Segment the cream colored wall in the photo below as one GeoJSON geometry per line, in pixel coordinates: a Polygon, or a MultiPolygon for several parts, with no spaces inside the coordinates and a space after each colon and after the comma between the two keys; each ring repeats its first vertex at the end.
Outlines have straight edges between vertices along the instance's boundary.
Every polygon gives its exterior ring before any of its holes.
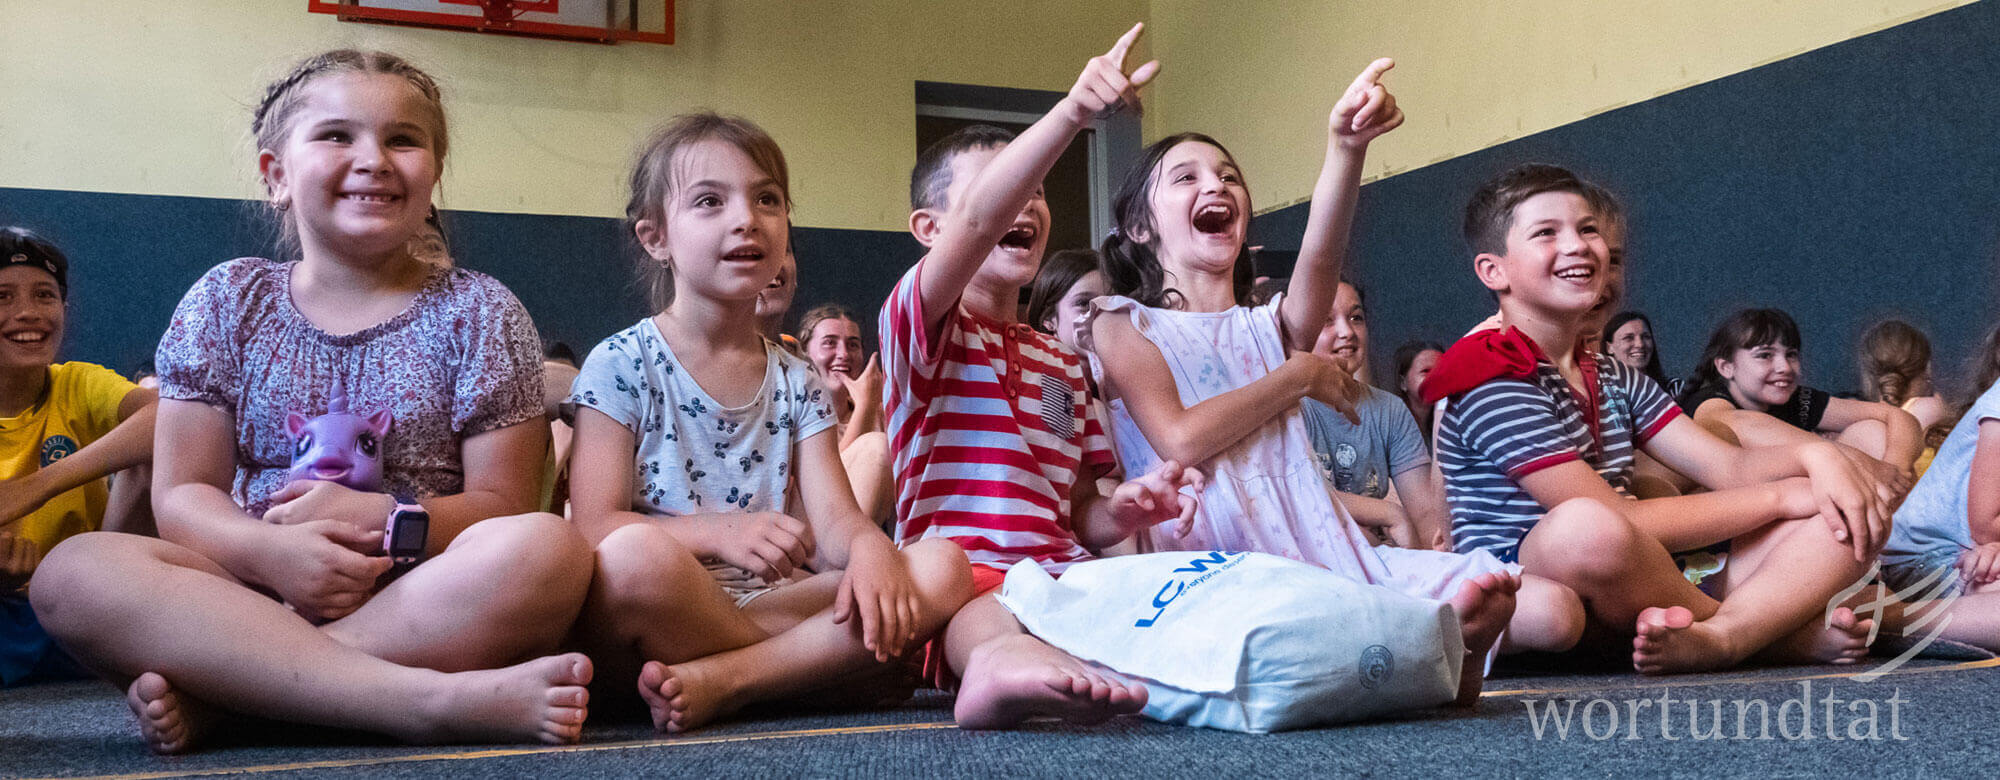
{"type": "Polygon", "coordinates": [[[1149,137],[1185,130],[1208,131],[1229,146],[1246,171],[1260,213],[1301,201],[1309,195],[1324,153],[1327,110],[1356,73],[1375,56],[1394,56],[1399,64],[1386,79],[1408,115],[1408,124],[1373,145],[1366,173],[1372,179],[1420,167],[1964,4],[1964,0],[1588,0],[1255,0],[1154,0],[1151,6],[1154,52],[1164,63],[1147,118],[1149,137]]]}
{"type": "Polygon", "coordinates": [[[257,198],[248,115],[264,84],[305,54],[346,45],[404,53],[440,78],[446,91],[454,138],[441,203],[449,208],[566,215],[622,215],[624,177],[636,143],[660,118],[701,106],[742,114],[762,123],[789,153],[800,225],[901,231],[907,223],[907,175],[914,158],[913,81],[924,80],[1066,91],[1080,65],[1147,12],[1146,0],[1023,0],[964,2],[873,0],[678,0],[677,43],[601,45],[343,22],[306,11],[303,0],[97,0],[93,3],[0,0],[6,42],[0,92],[8,109],[0,120],[0,186],[236,198],[257,198]]]}

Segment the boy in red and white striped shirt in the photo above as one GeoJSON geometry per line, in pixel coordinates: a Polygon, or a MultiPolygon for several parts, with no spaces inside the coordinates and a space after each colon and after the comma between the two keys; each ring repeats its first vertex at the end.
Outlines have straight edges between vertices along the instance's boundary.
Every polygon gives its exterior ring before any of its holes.
{"type": "Polygon", "coordinates": [[[1049,216],[1040,183],[1074,136],[1100,114],[1138,105],[1136,92],[1158,71],[1157,61],[1126,74],[1123,59],[1144,26],[1130,29],[1107,54],[1091,59],[1068,96],[1018,138],[991,126],[964,129],[926,149],[913,172],[911,231],[929,251],[897,284],[880,317],[888,433],[895,457],[899,543],[944,536],[964,547],[973,565],[976,598],[955,616],[926,663],[939,679],[962,677],[955,714],[962,728],[1001,728],[1038,714],[1088,723],[1143,708],[1145,687],[1090,666],[1031,636],[993,596],[1010,565],[1031,558],[1054,574],[1145,527],[1178,517],[1184,525],[1192,518],[1194,499],[1177,491],[1200,480],[1199,472],[1169,463],[1103,497],[1093,479],[1116,465],[1100,422],[1089,414],[1081,359],[1067,347],[1016,320],[1020,290],[1033,279],[1045,251],[1049,216]]]}

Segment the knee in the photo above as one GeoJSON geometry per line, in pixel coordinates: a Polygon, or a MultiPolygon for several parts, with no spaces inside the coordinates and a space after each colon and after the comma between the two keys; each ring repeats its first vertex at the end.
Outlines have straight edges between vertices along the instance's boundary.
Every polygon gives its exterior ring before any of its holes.
{"type": "Polygon", "coordinates": [[[1586,629],[1587,615],[1583,602],[1576,591],[1558,582],[1532,575],[1523,575],[1516,623],[1530,623],[1537,640],[1535,650],[1562,651],[1575,647],[1581,640],[1586,629]]]}
{"type": "Polygon", "coordinates": [[[618,528],[607,534],[594,550],[596,571],[593,591],[617,605],[653,607],[669,604],[679,595],[686,596],[685,584],[692,578],[708,579],[706,570],[688,547],[667,530],[651,523],[635,523],[618,528]]]}
{"type": "Polygon", "coordinates": [[[35,571],[30,582],[31,604],[40,622],[53,634],[65,634],[100,623],[88,614],[99,593],[116,588],[127,581],[110,573],[135,571],[132,560],[146,554],[144,547],[155,540],[113,532],[90,532],[71,537],[47,552],[35,571]]]}
{"type": "Polygon", "coordinates": [[[1855,422],[1849,425],[1836,437],[1836,441],[1860,451],[1872,457],[1880,459],[1885,456],[1888,429],[1880,420],[1868,419],[1855,422]]]}
{"type": "Polygon", "coordinates": [[[947,539],[932,538],[909,545],[903,552],[913,580],[926,604],[948,615],[967,603],[974,595],[970,563],[962,548],[947,539]]]}
{"type": "Polygon", "coordinates": [[[1572,499],[1556,506],[1542,518],[1524,541],[1524,558],[1533,558],[1536,568],[1563,582],[1615,580],[1627,573],[1631,563],[1652,540],[1615,508],[1594,499],[1572,499]]]}
{"type": "Polygon", "coordinates": [[[531,513],[485,520],[468,527],[453,544],[453,548],[464,547],[491,562],[490,570],[503,572],[511,579],[535,582],[541,587],[573,586],[579,590],[587,584],[592,567],[590,548],[570,521],[551,513],[531,513]]]}

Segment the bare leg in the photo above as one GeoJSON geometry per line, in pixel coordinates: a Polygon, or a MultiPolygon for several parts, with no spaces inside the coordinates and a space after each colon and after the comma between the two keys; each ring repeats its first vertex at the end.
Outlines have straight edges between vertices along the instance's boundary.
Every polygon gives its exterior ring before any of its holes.
{"type": "Polygon", "coordinates": [[[1852,663],[1866,655],[1866,639],[1873,622],[1855,618],[1851,610],[1837,609],[1826,624],[1830,598],[1865,574],[1866,565],[1853,561],[1848,546],[1834,540],[1826,523],[1817,518],[1776,522],[1732,540],[1730,562],[1724,573],[1724,599],[1716,615],[1707,622],[1730,633],[1737,661],[1754,656],[1777,663],[1852,663]]]}
{"type": "Polygon", "coordinates": [[[1829,661],[1852,658],[1857,631],[1864,636],[1869,624],[1844,618],[1831,629],[1821,629],[1817,621],[1829,598],[1861,572],[1819,520],[1779,522],[1737,539],[1733,547],[1726,601],[1718,603],[1682,578],[1664,548],[1612,508],[1589,502],[1568,502],[1556,508],[1531,531],[1522,547],[1523,566],[1575,588],[1593,621],[1634,638],[1634,667],[1645,673],[1681,672],[1733,666],[1770,646],[1780,659],[1829,661]]]}
{"type": "Polygon", "coordinates": [[[158,536],[151,503],[150,489],[152,470],[150,464],[131,467],[112,476],[101,530],[151,536],[158,536]]]}
{"type": "Polygon", "coordinates": [[[962,677],[954,712],[960,728],[977,729],[1007,728],[1034,716],[1056,716],[1075,723],[1096,723],[1121,714],[1136,713],[1145,707],[1146,687],[1084,662],[1027,633],[1014,616],[989,593],[974,599],[954,616],[946,630],[944,645],[948,666],[962,677]]]}
{"type": "Polygon", "coordinates": [[[1842,431],[1834,440],[1838,443],[1851,447],[1873,458],[1882,459],[1885,455],[1888,435],[1886,426],[1879,421],[1870,419],[1855,422],[1842,431]]]}
{"type": "Polygon", "coordinates": [[[1544,577],[1524,574],[1520,578],[1520,588],[1516,594],[1517,606],[1502,638],[1502,652],[1562,652],[1574,648],[1582,638],[1586,625],[1586,617],[1582,601],[1573,589],[1544,577]]]}
{"type": "Polygon", "coordinates": [[[447,671],[490,669],[548,654],[560,647],[583,603],[591,577],[589,547],[570,522],[554,514],[536,513],[481,521],[461,532],[445,551],[384,588],[353,614],[322,627],[337,641],[393,663],[447,671]]]}
{"type": "MultiPolygon", "coordinates": [[[[826,685],[829,680],[848,678],[881,665],[873,652],[864,646],[858,618],[837,624],[830,606],[783,633],[752,645],[672,665],[651,660],[642,669],[639,686],[654,708],[656,728],[674,733],[695,728],[749,703],[783,698],[826,685]]],[[[918,597],[916,636],[927,637],[937,632],[970,596],[971,576],[963,551],[947,540],[926,540],[903,550],[918,597]]]]}
{"type": "Polygon", "coordinates": [[[452,674],[393,663],[342,644],[277,602],[248,589],[207,558],[163,541],[114,532],[76,536],[53,551],[38,571],[34,584],[38,617],[75,657],[110,677],[135,681],[128,693],[144,733],[155,750],[182,751],[199,738],[199,723],[179,711],[183,690],[226,710],[294,722],[369,730],[415,742],[482,741],[575,741],[585,717],[590,664],[582,655],[552,656],[501,669],[452,674]]]}
{"type": "Polygon", "coordinates": [[[1662,666],[1661,655],[1705,660],[1726,656],[1730,650],[1714,630],[1676,630],[1670,644],[1638,623],[1639,617],[1663,605],[1677,607],[1690,614],[1689,625],[1714,615],[1720,605],[1683,578],[1664,547],[1612,507],[1594,501],[1580,499],[1560,504],[1543,517],[1524,539],[1519,557],[1526,573],[1541,575],[1572,588],[1581,600],[1589,620],[1610,636],[1633,636],[1636,632],[1634,662],[1643,672],[1662,666]]]}
{"type": "Polygon", "coordinates": [[[734,604],[694,555],[668,531],[652,523],[623,526],[606,536],[595,549],[597,571],[576,630],[577,643],[599,664],[597,692],[615,702],[632,703],[649,698],[632,682],[639,678],[642,664],[650,660],[671,664],[750,645],[768,638],[769,634],[734,604]]]}
{"type": "MultiPolygon", "coordinates": [[[[1990,585],[1964,594],[1948,602],[1941,599],[1916,602],[1890,608],[1884,615],[1885,631],[1893,631],[1917,640],[1937,630],[1940,638],[1966,643],[1991,651],[2000,652],[2000,590],[1990,585]],[[1925,621],[1922,626],[1906,629],[1905,625],[1917,621],[1925,621]]],[[[1945,576],[1958,576],[1955,571],[1945,576]]]]}

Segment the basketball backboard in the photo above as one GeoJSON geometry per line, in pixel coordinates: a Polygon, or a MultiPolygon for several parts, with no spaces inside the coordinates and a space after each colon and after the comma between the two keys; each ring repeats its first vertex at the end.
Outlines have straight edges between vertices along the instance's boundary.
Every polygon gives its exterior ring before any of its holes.
{"type": "Polygon", "coordinates": [[[309,12],[332,14],[346,21],[402,24],[609,43],[628,41],[671,44],[674,38],[673,0],[308,0],[309,12]]]}

